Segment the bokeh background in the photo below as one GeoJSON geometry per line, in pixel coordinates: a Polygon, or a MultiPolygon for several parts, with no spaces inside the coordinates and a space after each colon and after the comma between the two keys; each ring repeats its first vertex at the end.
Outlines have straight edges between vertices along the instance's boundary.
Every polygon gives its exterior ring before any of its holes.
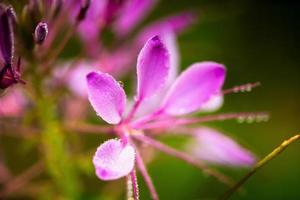
{"type": "MultiPolygon", "coordinates": [[[[223,63],[227,66],[228,74],[225,86],[227,88],[245,83],[260,81],[263,85],[250,93],[229,94],[225,98],[225,103],[220,112],[261,111],[267,111],[271,113],[271,117],[268,122],[247,124],[230,121],[211,123],[209,125],[218,128],[234,138],[252,151],[259,157],[263,157],[288,137],[300,132],[300,40],[300,3],[296,1],[281,0],[267,1],[243,0],[226,0],[222,1],[208,0],[161,0],[145,22],[183,10],[194,10],[199,16],[198,22],[190,29],[178,38],[181,58],[181,70],[196,61],[214,60],[223,63]]],[[[159,153],[148,167],[161,199],[181,200],[216,199],[228,188],[212,178],[204,176],[199,170],[181,161],[159,153]]],[[[232,199],[300,199],[299,187],[300,183],[300,142],[291,146],[283,153],[254,175],[244,186],[245,192],[235,194],[232,199]]],[[[86,188],[81,199],[123,199],[124,180],[107,183],[98,180],[95,176],[81,178],[86,188]]],[[[34,155],[15,149],[21,145],[23,149],[31,145],[8,137],[1,137],[1,144],[6,154],[6,158],[8,165],[17,172],[34,160],[34,155]]],[[[248,169],[239,169],[219,168],[237,180],[246,173],[248,169]]],[[[89,145],[90,149],[97,146],[104,139],[97,136],[82,136],[89,145]]],[[[184,138],[178,137],[164,137],[160,138],[171,145],[182,146],[184,138]]],[[[148,190],[140,177],[139,181],[141,199],[149,199],[148,190]]],[[[69,44],[69,50],[74,49],[69,44]]]]}

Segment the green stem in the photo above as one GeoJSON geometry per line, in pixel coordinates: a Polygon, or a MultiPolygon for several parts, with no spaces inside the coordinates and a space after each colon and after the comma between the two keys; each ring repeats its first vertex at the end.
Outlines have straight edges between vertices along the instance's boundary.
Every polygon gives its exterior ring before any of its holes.
{"type": "Polygon", "coordinates": [[[224,200],[226,200],[230,198],[248,179],[257,171],[261,168],[271,160],[277,156],[283,151],[291,144],[300,139],[300,134],[298,134],[284,141],[276,148],[270,153],[256,164],[246,175],[231,188],[219,199],[224,200]]]}
{"type": "Polygon", "coordinates": [[[63,127],[58,118],[57,113],[57,104],[51,94],[43,89],[43,82],[41,78],[38,74],[34,74],[33,78],[35,98],[36,104],[36,113],[41,131],[40,137],[42,154],[45,164],[47,170],[50,176],[55,184],[56,189],[63,198],[64,199],[78,199],[80,192],[80,187],[74,165],[71,163],[74,163],[70,155],[67,142],[65,136],[63,132],[63,127]]]}

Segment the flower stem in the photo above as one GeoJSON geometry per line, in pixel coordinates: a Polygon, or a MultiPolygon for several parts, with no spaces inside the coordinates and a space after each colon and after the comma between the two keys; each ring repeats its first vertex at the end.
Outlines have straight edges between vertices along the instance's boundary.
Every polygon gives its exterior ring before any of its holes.
{"type": "Polygon", "coordinates": [[[230,198],[248,179],[257,171],[261,168],[271,160],[278,156],[281,152],[285,150],[289,145],[300,139],[300,134],[298,134],[288,139],[283,141],[281,144],[265,157],[256,164],[246,175],[231,188],[219,199],[224,200],[226,200],[230,198]]]}
{"type": "Polygon", "coordinates": [[[136,147],[136,162],[140,172],[141,172],[142,175],[146,184],[148,187],[151,194],[153,200],[158,200],[159,198],[153,183],[151,178],[146,168],[141,156],[139,152],[136,147]]]}
{"type": "Polygon", "coordinates": [[[135,169],[134,168],[128,177],[127,184],[127,200],[139,200],[139,192],[137,180],[135,169]]]}
{"type": "Polygon", "coordinates": [[[42,150],[43,156],[45,160],[47,169],[52,179],[55,183],[57,188],[61,193],[62,196],[67,199],[77,199],[80,193],[79,184],[72,160],[68,151],[68,147],[65,136],[63,133],[62,125],[61,125],[56,117],[55,107],[55,103],[50,100],[51,98],[40,97],[37,101],[37,110],[41,128],[41,140],[42,150]]]}
{"type": "Polygon", "coordinates": [[[79,183],[75,169],[72,163],[72,159],[68,151],[68,147],[65,136],[63,132],[63,127],[58,118],[57,113],[56,101],[47,90],[44,90],[43,86],[44,84],[42,78],[38,73],[33,74],[34,97],[36,104],[36,109],[34,110],[38,121],[39,128],[41,132],[39,135],[42,154],[42,158],[44,159],[46,169],[56,186],[61,195],[66,199],[78,199],[80,191],[79,183]]]}

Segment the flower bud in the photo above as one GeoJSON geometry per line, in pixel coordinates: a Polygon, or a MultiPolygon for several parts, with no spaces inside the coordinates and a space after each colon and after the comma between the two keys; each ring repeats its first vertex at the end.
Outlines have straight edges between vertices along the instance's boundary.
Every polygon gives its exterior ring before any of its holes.
{"type": "Polygon", "coordinates": [[[37,44],[41,45],[43,43],[47,36],[48,32],[48,27],[46,23],[40,22],[36,27],[34,34],[34,39],[37,44]]]}
{"type": "Polygon", "coordinates": [[[10,64],[6,64],[0,71],[0,89],[5,89],[11,86],[11,85],[19,83],[19,82],[25,84],[25,81],[21,79],[20,66],[21,68],[21,60],[19,57],[17,65],[14,67],[13,68],[10,64]]]}
{"type": "Polygon", "coordinates": [[[0,46],[1,58],[4,60],[5,64],[10,64],[12,63],[13,53],[13,47],[14,43],[13,36],[13,31],[11,15],[7,12],[6,7],[3,6],[5,5],[0,4],[0,46]]]}
{"type": "Polygon", "coordinates": [[[91,0],[85,0],[82,4],[76,19],[78,21],[82,21],[86,16],[86,14],[90,6],[91,0]]]}

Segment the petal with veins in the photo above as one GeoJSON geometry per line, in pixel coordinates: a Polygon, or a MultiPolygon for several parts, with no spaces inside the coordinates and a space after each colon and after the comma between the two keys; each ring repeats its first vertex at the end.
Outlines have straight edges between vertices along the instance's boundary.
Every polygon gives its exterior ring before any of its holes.
{"type": "Polygon", "coordinates": [[[148,40],[145,45],[142,49],[138,57],[137,64],[137,80],[138,78],[137,87],[137,101],[141,101],[150,97],[156,93],[159,89],[163,87],[168,77],[168,73],[170,65],[170,59],[168,51],[162,41],[158,36],[154,36],[154,37],[148,40]]]}
{"type": "Polygon", "coordinates": [[[124,36],[131,32],[132,29],[147,15],[154,5],[156,1],[157,0],[129,0],[131,1],[126,1],[119,13],[119,15],[115,22],[113,26],[113,28],[115,32],[118,36],[124,36]]]}
{"type": "Polygon", "coordinates": [[[99,72],[92,72],[87,75],[87,87],[89,100],[94,109],[101,118],[107,122],[111,124],[116,124],[120,122],[122,117],[126,102],[126,96],[124,90],[114,78],[108,74],[99,72]]]}
{"type": "Polygon", "coordinates": [[[141,103],[139,109],[136,114],[136,117],[139,117],[147,115],[151,113],[156,110],[158,105],[160,105],[162,100],[165,97],[166,93],[175,79],[176,79],[178,68],[179,63],[179,59],[177,43],[176,38],[173,32],[167,29],[164,31],[160,31],[164,33],[159,35],[166,46],[167,49],[170,53],[170,68],[168,73],[168,77],[164,86],[160,88],[157,92],[157,93],[141,103]]]}
{"type": "Polygon", "coordinates": [[[180,75],[176,80],[168,92],[161,107],[164,113],[171,115],[181,115],[196,111],[214,95],[218,93],[221,89],[224,82],[225,76],[225,67],[221,64],[213,62],[202,62],[200,63],[196,63],[191,66],[180,75]]]}
{"type": "Polygon", "coordinates": [[[123,146],[120,140],[110,139],[104,143],[99,146],[95,154],[93,159],[93,163],[95,167],[96,173],[99,179],[104,180],[113,180],[118,179],[127,175],[132,171],[134,167],[135,157],[135,152],[134,148],[130,145],[123,146]]]}

